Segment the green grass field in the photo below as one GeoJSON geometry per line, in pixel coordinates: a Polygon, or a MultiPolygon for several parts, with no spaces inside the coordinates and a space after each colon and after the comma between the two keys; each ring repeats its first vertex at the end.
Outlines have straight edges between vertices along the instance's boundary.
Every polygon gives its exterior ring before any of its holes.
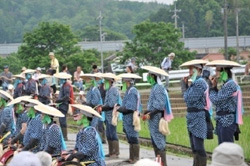
{"type": "MultiPolygon", "coordinates": [[[[171,135],[167,136],[166,142],[172,143],[186,146],[190,147],[189,138],[187,133],[186,120],[185,118],[176,118],[169,123],[170,132],[171,130],[171,135]]],[[[250,161],[250,117],[244,117],[244,125],[240,126],[241,133],[240,136],[240,140],[235,142],[243,147],[245,154],[245,158],[250,161]]],[[[218,145],[217,137],[215,134],[213,140],[206,140],[205,143],[205,147],[206,151],[211,152],[212,152],[214,148],[218,145]]],[[[150,138],[150,133],[148,129],[148,125],[147,122],[141,122],[141,126],[140,137],[150,138]]],[[[121,121],[118,125],[117,131],[122,134],[122,125],[121,121]]]]}

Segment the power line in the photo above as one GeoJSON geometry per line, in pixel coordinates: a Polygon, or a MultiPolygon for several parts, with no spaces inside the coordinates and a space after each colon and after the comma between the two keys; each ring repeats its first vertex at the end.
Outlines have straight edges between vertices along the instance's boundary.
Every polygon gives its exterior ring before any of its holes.
{"type": "Polygon", "coordinates": [[[179,12],[181,12],[181,9],[177,9],[176,7],[176,3],[178,2],[174,2],[175,6],[174,10],[171,10],[169,11],[174,13],[174,16],[173,14],[172,19],[175,19],[175,28],[179,27],[178,26],[177,19],[180,17],[176,14],[179,12]]]}

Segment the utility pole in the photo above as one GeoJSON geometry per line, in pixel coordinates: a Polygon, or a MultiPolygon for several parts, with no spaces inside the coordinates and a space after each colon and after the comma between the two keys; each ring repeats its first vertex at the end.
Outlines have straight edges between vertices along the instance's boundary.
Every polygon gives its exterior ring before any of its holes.
{"type": "Polygon", "coordinates": [[[179,27],[178,26],[177,19],[180,17],[176,14],[179,12],[181,12],[181,9],[177,9],[176,6],[176,2],[177,4],[176,0],[174,3],[175,4],[175,8],[176,9],[172,10],[169,11],[174,13],[174,16],[173,14],[172,19],[175,19],[175,28],[179,27]]]}
{"type": "Polygon", "coordinates": [[[239,62],[240,58],[239,51],[239,17],[238,19],[239,11],[238,4],[238,0],[236,0],[235,10],[236,20],[236,52],[237,50],[236,54],[237,58],[237,62],[239,62]]]}
{"type": "Polygon", "coordinates": [[[102,74],[104,72],[104,68],[103,57],[102,42],[103,37],[102,34],[102,19],[103,19],[101,11],[100,12],[100,13],[98,17],[97,18],[99,21],[99,25],[100,39],[101,54],[101,60],[102,74]]]}
{"type": "Polygon", "coordinates": [[[184,43],[185,35],[185,25],[183,21],[182,24],[182,35],[183,41],[184,43]]]}
{"type": "Polygon", "coordinates": [[[224,45],[225,55],[225,59],[228,60],[228,51],[227,38],[227,34],[228,36],[227,31],[227,13],[228,7],[227,0],[224,0],[224,45]]]}

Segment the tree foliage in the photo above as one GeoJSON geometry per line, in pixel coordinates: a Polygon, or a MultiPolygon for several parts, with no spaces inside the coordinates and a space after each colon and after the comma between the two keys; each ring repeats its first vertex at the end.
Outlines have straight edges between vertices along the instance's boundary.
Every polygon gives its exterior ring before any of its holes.
{"type": "MultiPolygon", "coordinates": [[[[9,67],[9,70],[14,74],[19,74],[21,72],[22,62],[19,58],[16,53],[15,53],[11,54],[11,55],[4,58],[0,57],[0,66],[2,66],[2,67],[6,65],[10,66],[9,67]]],[[[3,68],[0,68],[0,72],[4,71],[3,70],[3,68]]]]}
{"type": "Polygon", "coordinates": [[[35,68],[39,66],[49,68],[50,64],[49,52],[53,51],[58,59],[61,66],[64,64],[68,64],[70,70],[75,70],[76,66],[81,66],[85,71],[85,67],[89,68],[90,64],[97,61],[98,52],[94,50],[88,50],[83,52],[80,47],[76,45],[78,41],[76,36],[74,35],[69,26],[61,24],[55,22],[51,23],[47,22],[41,22],[33,31],[29,32],[24,35],[24,44],[19,47],[18,52],[18,57],[22,62],[23,65],[29,68],[35,68]]]}
{"type": "Polygon", "coordinates": [[[175,29],[172,24],[167,24],[163,22],[156,23],[156,22],[145,21],[135,26],[133,32],[135,34],[135,38],[130,42],[127,43],[122,53],[117,54],[122,57],[123,62],[131,57],[135,57],[139,60],[136,62],[147,64],[154,65],[159,67],[161,62],[169,53],[173,52],[177,55],[174,61],[173,67],[176,68],[183,62],[194,58],[194,52],[190,52],[184,49],[184,43],[179,41],[181,35],[179,30],[175,29]]]}
{"type": "Polygon", "coordinates": [[[29,32],[24,35],[24,44],[19,48],[18,53],[19,57],[24,60],[24,65],[30,68],[35,68],[39,63],[40,67],[43,67],[48,66],[50,60],[48,54],[53,51],[58,57],[58,58],[61,62],[65,60],[69,56],[80,51],[79,47],[75,46],[78,42],[77,38],[72,32],[69,26],[57,23],[41,22],[33,31],[29,32]]]}
{"type": "MultiPolygon", "coordinates": [[[[209,37],[222,36],[224,35],[223,22],[223,15],[222,10],[224,6],[224,1],[218,0],[210,0],[206,1],[202,0],[177,0],[176,5],[178,9],[181,9],[181,12],[177,13],[179,17],[178,22],[178,27],[181,27],[182,22],[184,22],[186,27],[185,32],[185,37],[209,37]]],[[[249,31],[250,23],[249,19],[250,13],[250,0],[227,0],[229,1],[228,7],[229,11],[228,20],[228,36],[234,36],[236,31],[234,10],[236,1],[238,2],[238,7],[240,8],[239,19],[239,35],[249,35],[249,31]]],[[[169,23],[174,23],[174,19],[172,18],[173,12],[169,12],[174,10],[174,5],[162,8],[157,12],[150,16],[150,20],[155,22],[159,22],[163,21],[169,23]]]]}
{"type": "Polygon", "coordinates": [[[123,34],[129,38],[133,36],[131,32],[132,27],[149,17],[150,14],[157,11],[162,5],[155,3],[144,3],[124,1],[104,0],[42,0],[44,1],[36,0],[0,0],[0,43],[22,42],[23,34],[30,31],[42,21],[54,22],[55,21],[64,24],[71,25],[73,32],[83,29],[88,25],[94,26],[98,24],[98,20],[95,19],[99,16],[99,11],[101,10],[104,17],[102,26],[109,30],[123,34]]]}

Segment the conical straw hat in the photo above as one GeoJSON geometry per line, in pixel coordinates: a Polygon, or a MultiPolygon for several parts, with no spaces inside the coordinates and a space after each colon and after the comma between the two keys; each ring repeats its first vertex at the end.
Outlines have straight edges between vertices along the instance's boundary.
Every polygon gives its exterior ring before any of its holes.
{"type": "Polygon", "coordinates": [[[126,78],[137,79],[141,79],[141,77],[135,74],[129,73],[124,73],[117,76],[121,78],[126,78]]]}
{"type": "Polygon", "coordinates": [[[116,80],[116,81],[120,79],[119,77],[112,73],[104,73],[103,72],[102,77],[108,79],[112,79],[116,80]]]}
{"type": "Polygon", "coordinates": [[[89,78],[96,78],[94,79],[99,80],[102,78],[96,74],[92,74],[88,73],[86,74],[81,74],[80,77],[84,80],[85,80],[89,78]]]}
{"type": "Polygon", "coordinates": [[[42,74],[37,78],[39,79],[50,78],[51,76],[46,74],[42,74]]]}
{"type": "Polygon", "coordinates": [[[22,101],[30,103],[30,106],[33,106],[42,104],[39,100],[31,99],[24,98],[23,100],[22,98],[22,101]]]}
{"type": "Polygon", "coordinates": [[[50,115],[56,117],[64,117],[66,116],[57,109],[53,107],[47,105],[41,104],[38,105],[34,106],[34,109],[44,114],[50,115]]]}
{"type": "Polygon", "coordinates": [[[65,73],[57,73],[53,75],[55,77],[61,79],[69,79],[73,76],[72,75],[65,73]]]}
{"type": "Polygon", "coordinates": [[[11,100],[13,100],[13,97],[8,93],[6,91],[0,90],[0,95],[7,98],[11,100]]]}
{"type": "Polygon", "coordinates": [[[96,111],[92,108],[88,106],[80,104],[71,104],[71,106],[77,108],[78,109],[84,114],[89,117],[91,117],[95,116],[101,118],[101,115],[96,111]]]}
{"type": "Polygon", "coordinates": [[[23,96],[16,98],[9,103],[8,102],[7,106],[14,105],[21,102],[22,101],[24,100],[22,99],[31,99],[31,96],[23,96]]]}
{"type": "Polygon", "coordinates": [[[240,67],[241,65],[235,62],[226,60],[214,60],[214,61],[207,63],[206,66],[221,67],[240,67]]]}
{"type": "Polygon", "coordinates": [[[17,74],[19,75],[14,75],[11,77],[15,78],[19,78],[24,79],[26,78],[21,74],[17,74]]]}
{"type": "Polygon", "coordinates": [[[140,68],[147,70],[152,73],[165,76],[168,76],[168,73],[167,73],[163,70],[159,68],[152,66],[143,66],[140,68]]]}
{"type": "Polygon", "coordinates": [[[30,73],[35,73],[37,71],[32,69],[31,69],[27,69],[23,72],[21,73],[25,74],[30,73]]]}
{"type": "Polygon", "coordinates": [[[205,60],[201,60],[200,58],[200,60],[197,59],[193,60],[186,62],[179,66],[182,67],[187,67],[197,65],[204,65],[208,63],[209,62],[205,60]]]}

